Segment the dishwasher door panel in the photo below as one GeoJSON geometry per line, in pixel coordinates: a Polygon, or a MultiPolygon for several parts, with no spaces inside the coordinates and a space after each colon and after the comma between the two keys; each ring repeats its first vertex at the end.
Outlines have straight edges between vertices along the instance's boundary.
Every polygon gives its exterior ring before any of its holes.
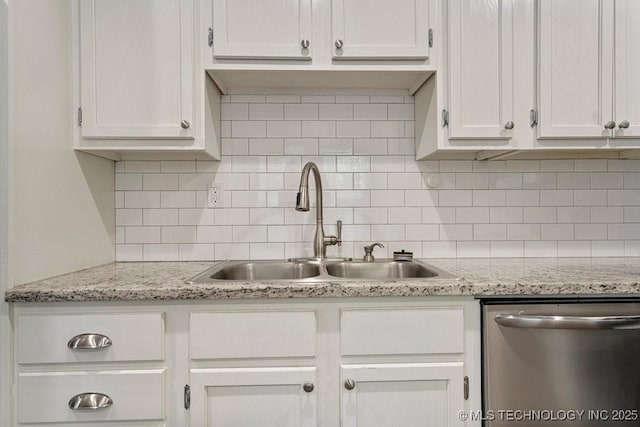
{"type": "Polygon", "coordinates": [[[640,426],[640,328],[640,320],[627,320],[626,316],[640,315],[640,303],[609,303],[537,304],[507,304],[483,305],[484,334],[483,339],[483,396],[485,425],[493,427],[512,426],[640,426]],[[570,316],[563,323],[563,329],[553,329],[553,317],[539,324],[544,327],[506,327],[496,323],[496,315],[570,316]],[[560,419],[564,413],[558,411],[571,411],[576,420],[560,419]],[[607,321],[612,321],[620,327],[628,327],[632,329],[608,329],[607,321]],[[625,316],[622,323],[619,319],[592,319],[604,316],[625,316]],[[576,320],[571,329],[566,329],[568,320],[576,320]],[[534,418],[521,419],[526,415],[534,418]],[[597,329],[574,329],[583,327],[597,329]],[[504,411],[523,411],[508,413],[504,411]]]}

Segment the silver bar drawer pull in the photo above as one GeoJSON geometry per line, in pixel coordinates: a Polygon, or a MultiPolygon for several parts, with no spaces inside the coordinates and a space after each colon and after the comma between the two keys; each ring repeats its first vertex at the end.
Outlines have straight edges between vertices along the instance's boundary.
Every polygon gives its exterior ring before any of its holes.
{"type": "Polygon", "coordinates": [[[610,329],[640,329],[640,316],[636,315],[624,316],[566,316],[544,315],[504,314],[498,314],[495,318],[496,322],[504,327],[523,328],[550,329],[580,329],[587,330],[610,329]]]}
{"type": "Polygon", "coordinates": [[[113,405],[113,400],[108,395],[100,393],[82,393],[72,397],[68,404],[69,408],[75,411],[89,411],[107,408],[113,405]]]}
{"type": "Polygon", "coordinates": [[[97,350],[106,348],[112,345],[111,339],[107,336],[101,334],[89,333],[83,333],[85,334],[80,334],[73,337],[68,341],[68,348],[72,350],[97,350]]]}

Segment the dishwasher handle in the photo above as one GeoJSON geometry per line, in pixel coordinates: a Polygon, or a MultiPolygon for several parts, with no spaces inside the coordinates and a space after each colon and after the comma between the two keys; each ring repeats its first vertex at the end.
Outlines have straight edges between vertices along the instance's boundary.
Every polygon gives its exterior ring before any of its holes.
{"type": "Polygon", "coordinates": [[[550,315],[502,314],[495,315],[495,322],[504,327],[523,328],[546,329],[563,329],[596,330],[629,329],[640,329],[640,315],[620,316],[572,316],[550,315]]]}

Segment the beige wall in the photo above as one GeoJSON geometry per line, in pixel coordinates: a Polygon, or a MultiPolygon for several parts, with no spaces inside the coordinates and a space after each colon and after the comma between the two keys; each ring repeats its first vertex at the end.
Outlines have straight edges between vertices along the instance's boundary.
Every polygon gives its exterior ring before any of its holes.
{"type": "Polygon", "coordinates": [[[10,108],[9,112],[11,159],[10,165],[9,264],[9,286],[24,283],[113,261],[114,257],[114,167],[113,162],[73,151],[74,107],[72,100],[72,25],[70,0],[46,2],[34,0],[11,1],[9,12],[9,68],[10,108]]]}
{"type": "MultiPolygon", "coordinates": [[[[0,296],[7,287],[7,209],[8,153],[7,139],[8,135],[7,102],[8,96],[7,73],[7,25],[8,11],[7,0],[0,0],[0,296]]],[[[0,299],[0,384],[4,384],[0,389],[0,427],[10,427],[10,404],[9,395],[10,387],[5,386],[11,382],[10,369],[10,360],[11,340],[8,310],[8,305],[0,299]]]]}

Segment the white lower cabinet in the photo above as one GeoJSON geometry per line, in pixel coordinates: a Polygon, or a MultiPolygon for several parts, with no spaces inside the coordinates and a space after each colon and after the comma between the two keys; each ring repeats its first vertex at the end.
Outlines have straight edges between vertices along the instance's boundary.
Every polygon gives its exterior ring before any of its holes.
{"type": "Polygon", "coordinates": [[[307,427],[318,426],[317,415],[317,391],[315,393],[316,369],[312,367],[285,368],[274,367],[270,368],[232,368],[193,370],[191,374],[192,405],[191,426],[210,427],[236,426],[249,427],[277,426],[282,427],[307,427]]]}
{"type": "Polygon", "coordinates": [[[16,425],[61,425],[126,427],[166,427],[178,425],[196,427],[318,427],[323,426],[366,427],[479,426],[479,422],[462,421],[459,412],[480,410],[480,318],[478,302],[466,297],[381,298],[213,301],[203,305],[190,302],[30,304],[16,304],[14,311],[15,338],[14,375],[16,425]],[[82,396],[87,395],[82,409],[69,407],[82,396]],[[83,343],[87,349],[69,349],[70,342],[83,343]],[[95,338],[77,339],[89,333],[95,338]]]}
{"type": "Polygon", "coordinates": [[[340,370],[342,386],[341,406],[342,427],[386,427],[395,426],[412,427],[435,426],[461,426],[465,424],[459,420],[459,412],[464,410],[463,388],[464,367],[462,362],[449,363],[403,363],[348,365],[342,365],[340,370]]]}

